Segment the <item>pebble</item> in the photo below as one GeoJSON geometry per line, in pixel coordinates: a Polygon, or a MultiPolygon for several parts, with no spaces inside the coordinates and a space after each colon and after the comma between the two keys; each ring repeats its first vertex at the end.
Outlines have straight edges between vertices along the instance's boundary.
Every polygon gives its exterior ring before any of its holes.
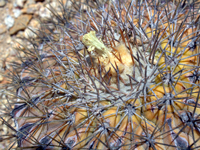
{"type": "Polygon", "coordinates": [[[13,17],[9,15],[8,14],[4,20],[5,23],[8,29],[12,27],[13,26],[15,21],[13,17]]]}
{"type": "Polygon", "coordinates": [[[17,18],[21,15],[21,10],[16,8],[13,9],[14,17],[17,18]]]}
{"type": "Polygon", "coordinates": [[[39,24],[38,20],[34,19],[32,19],[29,24],[29,28],[26,28],[24,32],[24,37],[27,38],[36,38],[37,36],[38,30],[40,27],[40,22],[39,24]]]}
{"type": "Polygon", "coordinates": [[[43,7],[40,8],[38,12],[35,12],[43,19],[47,19],[51,18],[51,13],[47,8],[43,6],[43,7]]]}
{"type": "Polygon", "coordinates": [[[29,14],[33,14],[37,11],[42,7],[43,7],[43,4],[39,2],[40,3],[35,4],[31,4],[24,7],[21,11],[23,13],[29,14]]]}
{"type": "Polygon", "coordinates": [[[17,7],[19,7],[23,8],[24,5],[26,0],[15,0],[14,6],[15,5],[17,7]]]}
{"type": "Polygon", "coordinates": [[[45,20],[45,19],[49,19],[52,18],[52,12],[50,10],[52,9],[58,13],[59,11],[60,13],[60,8],[57,6],[59,6],[59,2],[54,1],[50,3],[49,3],[44,6],[41,7],[38,12],[36,12],[41,18],[45,20]]]}
{"type": "Polygon", "coordinates": [[[27,26],[32,17],[32,15],[28,15],[24,14],[26,15],[21,15],[17,18],[13,27],[12,28],[11,27],[9,31],[10,35],[12,35],[16,33],[21,30],[24,30],[27,26]]]}
{"type": "Polygon", "coordinates": [[[27,28],[26,28],[23,35],[25,38],[36,38],[37,36],[37,34],[35,34],[36,31],[37,30],[31,27],[27,28]]]}
{"type": "Polygon", "coordinates": [[[0,7],[4,7],[6,4],[6,0],[0,0],[0,7]]]}

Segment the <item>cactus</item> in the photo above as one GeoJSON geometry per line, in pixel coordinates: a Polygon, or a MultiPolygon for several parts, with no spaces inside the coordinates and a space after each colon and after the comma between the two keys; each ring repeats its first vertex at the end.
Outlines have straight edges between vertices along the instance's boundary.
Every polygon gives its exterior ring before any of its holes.
{"type": "Polygon", "coordinates": [[[24,149],[117,149],[125,150],[130,149],[182,149],[200,149],[200,121],[199,82],[200,78],[199,63],[199,2],[186,0],[172,1],[153,1],[147,0],[141,1],[134,0],[125,2],[117,1],[107,1],[103,4],[99,1],[88,1],[84,3],[72,1],[73,7],[70,11],[64,7],[61,15],[51,10],[57,20],[48,20],[56,29],[48,33],[41,31],[40,38],[36,41],[30,40],[31,48],[24,47],[22,50],[26,55],[17,67],[12,84],[16,90],[14,106],[10,114],[15,122],[16,139],[17,147],[24,149]],[[72,18],[66,17],[71,13],[75,14],[72,18]]]}

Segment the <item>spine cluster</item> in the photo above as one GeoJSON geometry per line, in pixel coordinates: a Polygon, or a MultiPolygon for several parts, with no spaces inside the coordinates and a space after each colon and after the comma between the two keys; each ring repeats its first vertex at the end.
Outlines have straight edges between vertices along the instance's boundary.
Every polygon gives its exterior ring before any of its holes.
{"type": "Polygon", "coordinates": [[[22,49],[27,57],[23,59],[14,78],[13,84],[16,88],[16,99],[14,107],[10,114],[15,121],[16,135],[16,142],[18,147],[30,149],[122,149],[156,149],[160,150],[175,149],[200,149],[200,107],[199,96],[200,90],[199,83],[200,79],[199,62],[199,46],[200,2],[187,0],[169,1],[129,0],[124,2],[118,1],[110,1],[103,3],[96,1],[81,3],[71,1],[74,7],[69,10],[64,8],[61,16],[54,14],[56,19],[48,20],[56,28],[49,35],[43,36],[37,41],[31,41],[32,47],[22,49]],[[74,13],[73,18],[68,19],[64,16],[74,13]]]}

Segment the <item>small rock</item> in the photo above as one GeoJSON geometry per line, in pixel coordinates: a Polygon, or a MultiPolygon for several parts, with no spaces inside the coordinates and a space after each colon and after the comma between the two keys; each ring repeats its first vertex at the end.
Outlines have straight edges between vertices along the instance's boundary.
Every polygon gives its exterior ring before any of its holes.
{"type": "Polygon", "coordinates": [[[28,5],[21,10],[22,13],[31,14],[32,14],[39,10],[43,5],[42,3],[38,3],[36,4],[32,4],[28,5]]]}
{"type": "Polygon", "coordinates": [[[28,28],[26,28],[24,32],[24,37],[27,38],[35,38],[38,36],[35,34],[36,30],[34,28],[30,27],[28,28]]]}
{"type": "MultiPolygon", "coordinates": [[[[18,31],[16,35],[17,38],[24,38],[24,31],[18,31]]],[[[25,28],[25,30],[26,30],[26,29],[25,28]]]]}
{"type": "Polygon", "coordinates": [[[8,29],[12,27],[13,26],[15,21],[13,17],[9,15],[8,14],[4,20],[5,23],[8,29]]]}
{"type": "Polygon", "coordinates": [[[0,7],[4,7],[6,4],[6,0],[0,0],[0,7]]]}
{"type": "Polygon", "coordinates": [[[32,17],[32,15],[22,15],[18,17],[15,22],[14,26],[11,28],[10,27],[9,33],[10,31],[10,35],[12,35],[16,33],[21,30],[24,30],[28,24],[32,17]]]}
{"type": "Polygon", "coordinates": [[[21,10],[19,9],[13,9],[14,17],[17,18],[21,15],[21,10]]]}
{"type": "Polygon", "coordinates": [[[60,3],[55,1],[52,2],[47,4],[46,3],[46,8],[50,9],[51,10],[52,9],[56,11],[61,11],[60,7],[60,3]]]}
{"type": "Polygon", "coordinates": [[[24,5],[26,0],[15,0],[15,1],[14,5],[19,7],[23,8],[24,5]]]}
{"type": "Polygon", "coordinates": [[[33,19],[30,21],[30,25],[31,27],[39,29],[40,25],[40,23],[38,19],[33,19]]]}
{"type": "Polygon", "coordinates": [[[36,38],[38,33],[38,29],[40,28],[40,24],[38,20],[34,19],[32,19],[29,24],[29,28],[26,28],[24,32],[24,37],[27,38],[36,38]]]}
{"type": "Polygon", "coordinates": [[[0,34],[2,34],[6,32],[7,30],[7,28],[5,24],[0,24],[0,34]]]}
{"type": "Polygon", "coordinates": [[[59,10],[60,12],[60,8],[58,7],[58,3],[56,2],[52,2],[47,4],[46,5],[46,6],[41,7],[39,11],[40,12],[37,12],[40,17],[45,20],[45,19],[49,19],[52,17],[52,13],[53,12],[49,11],[53,9],[58,12],[59,10]]]}
{"type": "Polygon", "coordinates": [[[43,6],[44,7],[41,7],[38,13],[39,16],[43,19],[47,19],[51,18],[51,13],[48,9],[43,6]]]}

